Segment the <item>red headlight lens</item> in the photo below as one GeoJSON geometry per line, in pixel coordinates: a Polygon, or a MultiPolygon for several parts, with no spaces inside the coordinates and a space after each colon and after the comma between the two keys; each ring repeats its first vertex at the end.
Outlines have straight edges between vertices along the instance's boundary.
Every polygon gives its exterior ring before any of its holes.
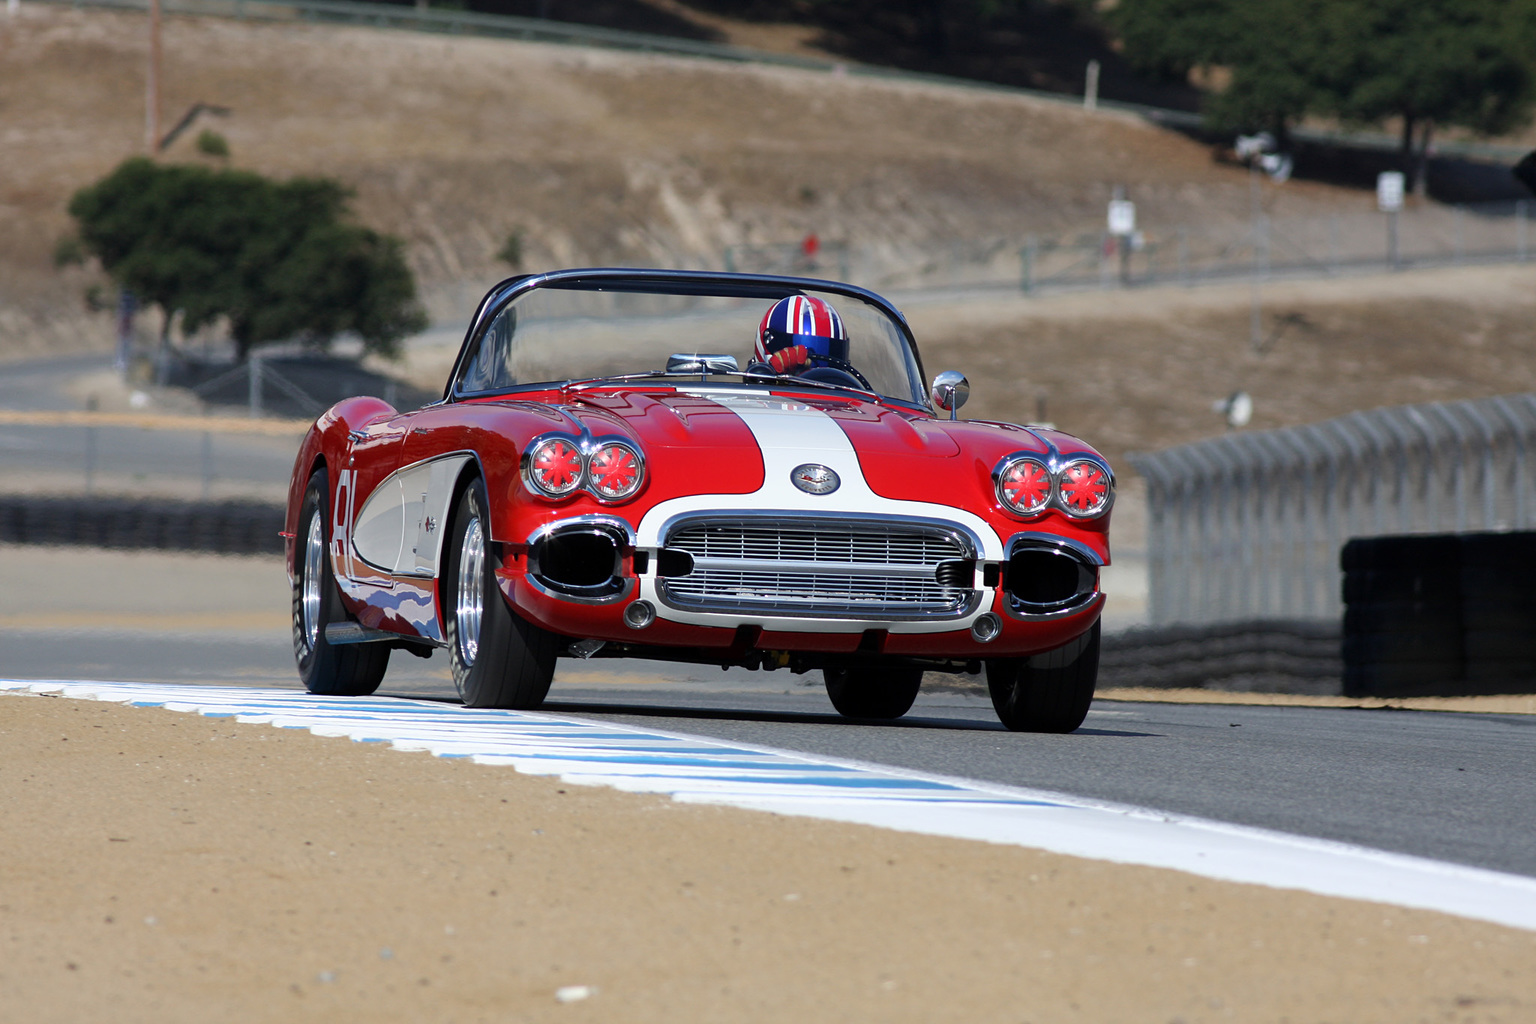
{"type": "Polygon", "coordinates": [[[526,478],[533,489],[550,497],[562,497],[574,491],[580,483],[582,475],[582,457],[574,442],[559,438],[549,438],[535,445],[528,453],[526,478]]]}
{"type": "Polygon", "coordinates": [[[638,452],[627,445],[616,443],[609,443],[601,445],[592,456],[589,465],[589,485],[594,494],[605,500],[621,500],[632,495],[638,490],[643,479],[644,467],[638,452]]]}
{"type": "Polygon", "coordinates": [[[1078,461],[1069,464],[1062,469],[1060,476],[1060,500],[1066,511],[1076,517],[1090,517],[1099,515],[1107,509],[1112,491],[1108,472],[1099,464],[1088,461],[1078,461]]]}
{"type": "Polygon", "coordinates": [[[1009,463],[999,475],[997,489],[1000,499],[1013,511],[1030,516],[1041,511],[1048,505],[1051,494],[1051,476],[1046,466],[1037,460],[1026,458],[1009,463]]]}

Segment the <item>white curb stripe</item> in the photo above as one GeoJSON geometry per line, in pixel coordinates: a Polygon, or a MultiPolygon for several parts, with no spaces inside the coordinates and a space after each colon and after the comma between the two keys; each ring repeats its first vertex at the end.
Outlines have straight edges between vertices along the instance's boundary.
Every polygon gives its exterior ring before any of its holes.
{"type": "Polygon", "coordinates": [[[691,736],[538,713],[469,709],[426,701],[385,698],[318,698],[300,691],[107,682],[0,680],[0,690],[160,707],[368,741],[560,778],[571,783],[666,795],[681,802],[722,804],[935,835],[1017,845],[1108,861],[1186,871],[1206,877],[1438,911],[1536,931],[1536,879],[1343,844],[1067,796],[691,736]]]}

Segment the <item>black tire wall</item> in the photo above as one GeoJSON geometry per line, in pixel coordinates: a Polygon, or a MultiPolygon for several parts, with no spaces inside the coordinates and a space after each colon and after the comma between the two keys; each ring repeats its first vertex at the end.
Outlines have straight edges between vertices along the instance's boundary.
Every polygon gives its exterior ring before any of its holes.
{"type": "Polygon", "coordinates": [[[1345,609],[1343,636],[1344,692],[1350,696],[1414,696],[1536,692],[1536,532],[1356,538],[1341,551],[1345,609]]]}
{"type": "Polygon", "coordinates": [[[285,522],[283,506],[255,501],[187,502],[164,499],[11,496],[0,499],[0,543],[47,545],[74,545],[122,549],[155,549],[230,554],[283,554],[284,546],[280,533],[285,522]]]}

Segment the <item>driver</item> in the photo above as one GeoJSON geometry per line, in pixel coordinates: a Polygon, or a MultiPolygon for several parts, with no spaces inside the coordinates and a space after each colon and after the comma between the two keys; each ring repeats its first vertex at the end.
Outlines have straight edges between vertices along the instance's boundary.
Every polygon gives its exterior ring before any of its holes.
{"type": "Polygon", "coordinates": [[[749,372],[770,373],[781,375],[816,375],[809,372],[824,368],[846,371],[853,369],[848,360],[849,340],[842,319],[830,305],[822,299],[797,295],[786,297],[775,303],[762,319],[749,372]]]}

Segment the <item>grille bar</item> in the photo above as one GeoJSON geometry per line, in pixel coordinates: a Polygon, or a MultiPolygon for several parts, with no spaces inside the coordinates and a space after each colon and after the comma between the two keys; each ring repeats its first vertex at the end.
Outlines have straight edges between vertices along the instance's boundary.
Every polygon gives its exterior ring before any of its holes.
{"type": "Polygon", "coordinates": [[[976,557],[974,542],[958,528],[939,522],[869,518],[814,518],[785,513],[767,517],[698,517],[676,523],[663,541],[666,548],[686,551],[694,558],[691,574],[660,580],[658,589],[664,603],[688,610],[878,619],[958,618],[970,613],[980,600],[980,591],[954,583],[972,581],[962,564],[976,557]]]}

